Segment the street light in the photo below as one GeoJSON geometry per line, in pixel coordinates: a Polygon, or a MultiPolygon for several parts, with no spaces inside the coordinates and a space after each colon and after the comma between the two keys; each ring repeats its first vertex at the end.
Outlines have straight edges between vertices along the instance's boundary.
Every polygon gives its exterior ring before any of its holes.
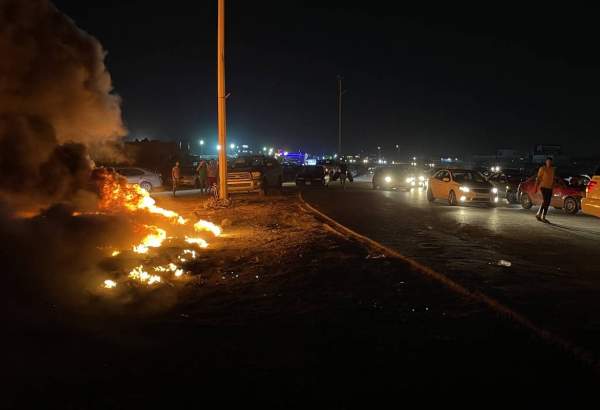
{"type": "Polygon", "coordinates": [[[200,151],[200,155],[203,155],[203,151],[204,141],[202,138],[200,141],[199,139],[200,151]]]}
{"type": "Polygon", "coordinates": [[[235,144],[233,143],[230,144],[230,149],[233,150],[235,149],[235,144]]]}
{"type": "Polygon", "coordinates": [[[218,152],[219,151],[221,150],[221,145],[219,144],[218,143],[216,147],[218,152]]]}

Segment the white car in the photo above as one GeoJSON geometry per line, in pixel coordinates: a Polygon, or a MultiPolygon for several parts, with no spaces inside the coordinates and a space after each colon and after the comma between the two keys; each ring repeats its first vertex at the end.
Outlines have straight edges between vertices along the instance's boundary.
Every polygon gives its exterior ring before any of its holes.
{"type": "Polygon", "coordinates": [[[125,177],[128,183],[132,184],[136,184],[147,191],[150,192],[155,189],[162,187],[163,182],[161,175],[147,170],[142,168],[132,167],[118,167],[120,168],[115,168],[116,172],[125,177]]]}

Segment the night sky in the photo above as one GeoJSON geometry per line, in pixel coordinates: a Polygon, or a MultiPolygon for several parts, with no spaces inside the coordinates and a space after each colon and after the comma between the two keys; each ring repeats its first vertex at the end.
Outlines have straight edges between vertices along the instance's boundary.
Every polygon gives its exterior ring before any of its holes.
{"type": "MultiPolygon", "coordinates": [[[[598,133],[598,97],[600,93],[597,21],[592,10],[548,6],[528,9],[507,3],[486,3],[480,8],[441,8],[431,3],[419,10],[397,5],[395,9],[386,2],[362,2],[362,6],[349,7],[347,1],[229,1],[227,22],[228,106],[228,133],[230,141],[314,151],[335,151],[337,144],[337,73],[345,77],[344,151],[374,150],[378,144],[388,149],[399,143],[402,152],[424,154],[492,153],[498,148],[514,148],[529,151],[535,143],[561,144],[569,154],[599,154],[600,148],[598,133]]],[[[107,63],[117,92],[123,99],[123,114],[131,136],[196,141],[203,137],[212,148],[216,143],[216,1],[56,0],[55,4],[85,30],[97,37],[108,51],[107,63]]]]}

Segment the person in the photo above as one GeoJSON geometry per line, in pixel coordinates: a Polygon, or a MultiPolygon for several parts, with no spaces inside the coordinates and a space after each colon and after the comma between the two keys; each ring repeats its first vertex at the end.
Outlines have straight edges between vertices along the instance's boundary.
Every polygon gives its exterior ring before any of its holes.
{"type": "Polygon", "coordinates": [[[217,176],[218,170],[215,161],[211,160],[209,164],[208,163],[207,174],[207,178],[208,186],[209,190],[213,188],[213,185],[216,185],[217,181],[217,176]]]}
{"type": "Polygon", "coordinates": [[[348,171],[348,167],[345,161],[342,161],[339,166],[340,177],[340,181],[343,187],[345,184],[347,176],[348,171]]]}
{"type": "Polygon", "coordinates": [[[178,161],[177,161],[172,169],[172,183],[173,195],[175,198],[177,188],[181,177],[180,169],[180,165],[178,161]]]}
{"type": "Polygon", "coordinates": [[[198,187],[203,193],[205,192],[207,188],[208,168],[206,161],[202,160],[199,164],[197,168],[197,177],[198,187]]]}
{"type": "Polygon", "coordinates": [[[535,192],[537,193],[540,189],[543,199],[542,204],[536,215],[536,219],[539,221],[548,222],[546,217],[552,197],[555,174],[555,169],[553,166],[553,159],[549,156],[546,160],[545,165],[539,168],[536,180],[535,192]]]}

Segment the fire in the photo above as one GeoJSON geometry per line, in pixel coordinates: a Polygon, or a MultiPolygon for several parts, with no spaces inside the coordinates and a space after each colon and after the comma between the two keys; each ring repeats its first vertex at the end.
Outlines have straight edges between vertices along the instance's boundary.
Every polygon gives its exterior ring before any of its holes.
{"type": "Polygon", "coordinates": [[[104,287],[108,289],[116,288],[117,284],[115,281],[107,279],[107,280],[104,281],[104,287]]]}
{"type": "Polygon", "coordinates": [[[219,237],[222,233],[222,228],[218,226],[211,222],[204,220],[200,220],[194,225],[194,229],[199,232],[202,231],[207,231],[212,232],[214,236],[219,237]]]}
{"type": "Polygon", "coordinates": [[[140,244],[134,246],[133,249],[134,253],[145,254],[149,252],[149,248],[157,248],[161,246],[167,236],[166,231],[162,229],[152,226],[145,226],[153,232],[145,237],[140,244]]]}
{"type": "Polygon", "coordinates": [[[160,272],[173,272],[176,277],[181,277],[184,273],[183,269],[178,268],[174,263],[170,263],[169,265],[165,266],[158,266],[154,268],[155,271],[160,272]]]}
{"type": "Polygon", "coordinates": [[[208,248],[208,242],[201,238],[197,238],[185,236],[185,242],[189,244],[195,244],[204,249],[207,248],[208,248]]]}
{"type": "Polygon", "coordinates": [[[120,255],[120,251],[116,250],[112,252],[111,255],[112,257],[116,257],[116,256],[120,255]]]}
{"type": "Polygon", "coordinates": [[[162,280],[160,276],[156,275],[151,275],[146,271],[144,269],[143,265],[140,265],[132,270],[129,274],[129,278],[149,285],[152,285],[156,283],[160,283],[162,280]]]}
{"type": "Polygon", "coordinates": [[[112,211],[124,208],[130,211],[145,210],[153,214],[157,214],[169,219],[181,225],[185,225],[188,221],[175,212],[156,206],[156,201],[151,197],[149,193],[138,185],[129,185],[126,180],[113,173],[105,172],[102,176],[99,184],[100,194],[100,198],[99,209],[107,211],[112,211]]]}

